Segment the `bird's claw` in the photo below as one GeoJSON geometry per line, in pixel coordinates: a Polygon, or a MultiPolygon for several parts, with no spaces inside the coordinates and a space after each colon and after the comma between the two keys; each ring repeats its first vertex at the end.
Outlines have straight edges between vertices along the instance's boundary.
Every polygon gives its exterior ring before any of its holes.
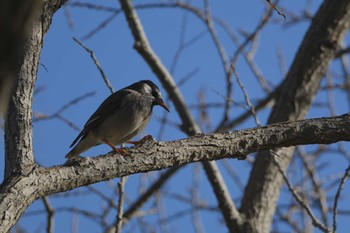
{"type": "Polygon", "coordinates": [[[113,151],[117,153],[119,153],[123,155],[129,155],[129,153],[123,148],[114,148],[113,151]]]}

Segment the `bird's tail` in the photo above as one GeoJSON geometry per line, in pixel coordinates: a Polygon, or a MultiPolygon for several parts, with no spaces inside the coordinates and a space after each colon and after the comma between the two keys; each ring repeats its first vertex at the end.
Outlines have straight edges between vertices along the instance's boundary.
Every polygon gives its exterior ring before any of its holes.
{"type": "Polygon", "coordinates": [[[79,141],[77,145],[75,145],[73,149],[65,156],[68,160],[75,158],[78,158],[79,154],[80,154],[89,149],[92,147],[96,146],[96,144],[95,140],[91,139],[91,136],[89,135],[85,137],[84,137],[79,141]]]}
{"type": "Polygon", "coordinates": [[[70,152],[66,154],[65,158],[69,160],[74,159],[72,158],[78,157],[80,153],[78,153],[75,147],[70,151],[70,152]]]}

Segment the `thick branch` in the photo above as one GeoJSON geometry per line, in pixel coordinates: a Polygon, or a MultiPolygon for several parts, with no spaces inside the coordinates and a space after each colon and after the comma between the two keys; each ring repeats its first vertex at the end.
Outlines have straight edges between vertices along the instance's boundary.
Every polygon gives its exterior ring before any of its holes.
{"type": "MultiPolygon", "coordinates": [[[[5,123],[5,179],[14,174],[26,174],[31,171],[34,161],[34,157],[32,143],[32,105],[34,86],[36,79],[38,67],[44,35],[47,31],[51,23],[52,14],[66,1],[60,1],[58,0],[45,4],[41,1],[37,5],[43,8],[37,11],[34,20],[30,20],[30,24],[24,37],[23,48],[23,52],[21,48],[20,56],[16,54],[17,61],[16,62],[17,74],[18,76],[14,85],[13,92],[10,98],[7,117],[5,123]]],[[[14,24],[19,23],[14,18],[14,24]]]]}
{"type": "Polygon", "coordinates": [[[201,134],[181,140],[166,142],[148,142],[142,147],[128,149],[130,156],[122,156],[113,154],[103,155],[92,158],[84,158],[73,164],[62,165],[50,168],[35,167],[26,177],[15,178],[3,184],[0,188],[0,232],[7,232],[16,222],[30,204],[38,198],[103,181],[136,173],[158,170],[175,166],[179,166],[194,162],[216,160],[226,158],[236,158],[241,159],[254,152],[282,147],[309,144],[327,144],[339,141],[350,141],[350,115],[344,115],[337,117],[313,119],[294,122],[279,123],[263,127],[236,131],[228,133],[208,134],[201,134]]]}

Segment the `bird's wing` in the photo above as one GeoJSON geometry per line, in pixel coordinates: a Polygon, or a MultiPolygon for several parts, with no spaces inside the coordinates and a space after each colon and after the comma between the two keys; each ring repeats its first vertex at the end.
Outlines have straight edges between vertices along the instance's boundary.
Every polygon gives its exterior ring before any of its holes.
{"type": "Polygon", "coordinates": [[[102,103],[98,108],[91,116],[87,121],[84,126],[84,128],[73,142],[70,147],[71,147],[76,144],[79,139],[85,136],[87,132],[93,128],[113,113],[120,110],[123,106],[122,107],[123,100],[126,96],[132,93],[134,91],[127,89],[122,89],[112,94],[102,102],[102,103]]]}

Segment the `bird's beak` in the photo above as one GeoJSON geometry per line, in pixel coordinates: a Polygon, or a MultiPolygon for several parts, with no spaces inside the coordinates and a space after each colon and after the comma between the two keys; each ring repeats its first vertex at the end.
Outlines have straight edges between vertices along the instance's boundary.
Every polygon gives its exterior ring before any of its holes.
{"type": "Polygon", "coordinates": [[[164,109],[170,113],[170,111],[168,107],[162,99],[158,99],[157,101],[156,99],[157,104],[164,108],[164,109]]]}

